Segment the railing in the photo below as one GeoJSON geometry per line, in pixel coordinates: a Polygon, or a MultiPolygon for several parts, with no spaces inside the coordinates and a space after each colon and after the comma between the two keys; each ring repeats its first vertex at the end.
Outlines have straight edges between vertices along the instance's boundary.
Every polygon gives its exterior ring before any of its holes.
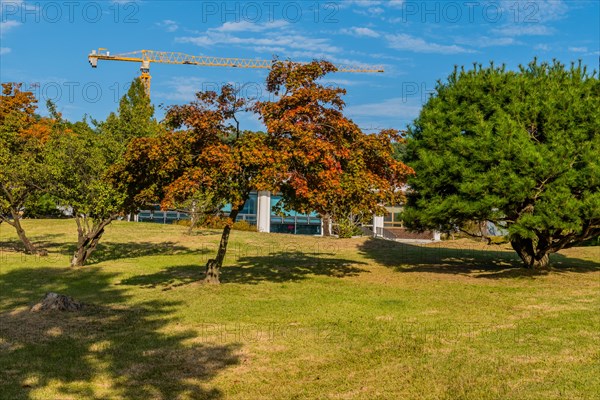
{"type": "Polygon", "coordinates": [[[321,219],[313,216],[308,216],[304,215],[300,216],[285,216],[283,217],[270,215],[270,222],[271,232],[276,233],[308,234],[321,234],[321,219]]]}
{"type": "Polygon", "coordinates": [[[166,224],[176,222],[174,221],[189,219],[189,217],[186,213],[175,211],[168,211],[146,210],[141,210],[137,215],[136,220],[140,222],[154,222],[166,224]]]}
{"type": "MultiPolygon", "coordinates": [[[[141,210],[137,215],[137,222],[151,222],[167,224],[168,223],[172,223],[176,221],[190,219],[189,215],[183,212],[175,211],[147,210],[141,210]]],[[[257,214],[238,214],[236,221],[247,221],[251,225],[257,225],[257,214]]]]}

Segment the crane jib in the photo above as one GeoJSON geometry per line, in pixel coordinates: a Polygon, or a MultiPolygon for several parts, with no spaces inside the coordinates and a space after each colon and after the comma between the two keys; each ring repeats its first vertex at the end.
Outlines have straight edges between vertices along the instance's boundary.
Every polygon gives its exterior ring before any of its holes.
{"type": "MultiPolygon", "coordinates": [[[[269,69],[272,68],[273,60],[233,58],[205,56],[196,56],[178,52],[167,52],[151,50],[142,50],[112,55],[105,47],[91,52],[88,56],[88,61],[93,68],[97,67],[98,60],[109,60],[116,61],[137,62],[142,63],[140,80],[144,83],[148,96],[150,92],[150,83],[151,77],[149,73],[150,62],[159,63],[187,65],[228,67],[269,69]]],[[[366,66],[336,65],[337,72],[364,73],[384,73],[383,67],[377,66],[366,66]]]]}

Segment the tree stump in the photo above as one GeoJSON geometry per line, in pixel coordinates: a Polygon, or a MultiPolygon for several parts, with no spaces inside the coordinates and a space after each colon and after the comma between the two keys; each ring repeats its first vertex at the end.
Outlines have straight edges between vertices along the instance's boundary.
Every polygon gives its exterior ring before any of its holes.
{"type": "Polygon", "coordinates": [[[41,301],[33,306],[30,311],[35,312],[50,310],[55,311],[79,311],[84,307],[83,303],[79,302],[68,296],[51,292],[48,292],[41,301]]]}

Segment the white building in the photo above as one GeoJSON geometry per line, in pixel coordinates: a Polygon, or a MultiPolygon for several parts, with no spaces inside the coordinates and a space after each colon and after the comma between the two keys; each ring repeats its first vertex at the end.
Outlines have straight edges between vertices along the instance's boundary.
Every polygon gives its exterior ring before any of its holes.
{"type": "MultiPolygon", "coordinates": [[[[317,213],[304,214],[293,211],[287,212],[284,216],[278,215],[273,210],[274,206],[280,201],[281,196],[272,194],[267,191],[260,191],[251,193],[243,208],[237,217],[235,221],[246,221],[250,224],[256,226],[259,232],[319,235],[323,233],[322,219],[317,213]]],[[[384,216],[374,216],[372,226],[365,226],[372,231],[373,237],[378,237],[395,240],[440,241],[440,232],[413,233],[408,231],[403,227],[400,217],[401,207],[387,207],[388,213],[384,216]]],[[[161,211],[158,206],[151,210],[141,210],[135,217],[135,221],[147,222],[171,223],[178,220],[190,218],[184,213],[176,211],[161,211]]],[[[231,209],[229,205],[222,210],[226,213],[231,209]]]]}

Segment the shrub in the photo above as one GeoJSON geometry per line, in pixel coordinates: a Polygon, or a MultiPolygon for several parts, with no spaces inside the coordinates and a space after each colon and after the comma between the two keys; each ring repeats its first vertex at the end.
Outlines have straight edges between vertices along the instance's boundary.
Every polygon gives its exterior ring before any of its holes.
{"type": "Polygon", "coordinates": [[[252,225],[246,221],[242,220],[243,221],[238,221],[233,224],[232,228],[233,230],[248,231],[256,232],[257,230],[256,226],[252,225]]]}
{"type": "Polygon", "coordinates": [[[188,219],[181,219],[173,222],[174,226],[175,225],[186,227],[189,227],[191,223],[192,222],[188,219]]]}
{"type": "Polygon", "coordinates": [[[338,223],[333,225],[333,229],[334,233],[338,235],[339,238],[350,238],[353,236],[359,236],[363,234],[359,226],[352,220],[348,218],[341,218],[338,223]]]}

